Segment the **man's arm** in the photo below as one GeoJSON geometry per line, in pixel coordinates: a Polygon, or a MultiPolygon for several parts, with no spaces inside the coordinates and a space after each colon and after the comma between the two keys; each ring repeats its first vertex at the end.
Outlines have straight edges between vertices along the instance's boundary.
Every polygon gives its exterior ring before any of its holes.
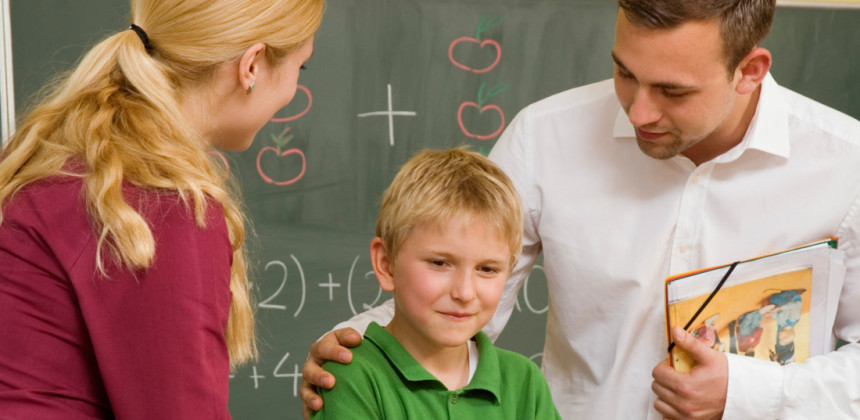
{"type": "Polygon", "coordinates": [[[374,321],[381,325],[387,325],[393,316],[394,308],[393,299],[389,300],[380,305],[355,316],[348,320],[337,325],[334,330],[328,333],[312,345],[308,358],[303,366],[302,375],[303,380],[300,389],[300,396],[303,401],[303,415],[305,419],[309,418],[312,412],[320,410],[323,405],[323,401],[316,391],[316,387],[331,389],[335,384],[335,377],[320,366],[328,360],[344,363],[349,363],[353,357],[349,348],[357,346],[361,342],[362,336],[368,325],[374,321]]]}

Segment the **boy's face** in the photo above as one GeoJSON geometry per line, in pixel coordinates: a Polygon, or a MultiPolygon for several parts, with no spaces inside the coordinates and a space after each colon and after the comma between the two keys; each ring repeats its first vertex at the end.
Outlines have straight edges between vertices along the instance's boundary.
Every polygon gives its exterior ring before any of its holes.
{"type": "Polygon", "coordinates": [[[496,228],[477,218],[458,216],[446,222],[416,228],[401,246],[394,265],[384,255],[379,260],[379,253],[385,254],[379,238],[374,239],[371,245],[372,258],[382,264],[374,264],[383,289],[394,292],[396,308],[394,318],[386,328],[414,356],[416,351],[425,354],[465,345],[493,316],[510,271],[511,252],[508,243],[496,228]]]}

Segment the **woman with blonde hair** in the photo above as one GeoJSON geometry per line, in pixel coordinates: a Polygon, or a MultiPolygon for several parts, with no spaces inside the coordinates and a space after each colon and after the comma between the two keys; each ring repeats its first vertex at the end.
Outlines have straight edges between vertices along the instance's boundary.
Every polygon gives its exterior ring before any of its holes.
{"type": "Polygon", "coordinates": [[[324,0],[131,0],[131,27],[98,43],[25,119],[0,155],[0,408],[0,417],[51,419],[227,419],[229,369],[256,357],[253,314],[245,265],[243,216],[236,198],[227,188],[224,171],[210,156],[209,149],[246,150],[258,130],[295,95],[299,71],[312,54],[313,40],[323,14],[324,0]]]}

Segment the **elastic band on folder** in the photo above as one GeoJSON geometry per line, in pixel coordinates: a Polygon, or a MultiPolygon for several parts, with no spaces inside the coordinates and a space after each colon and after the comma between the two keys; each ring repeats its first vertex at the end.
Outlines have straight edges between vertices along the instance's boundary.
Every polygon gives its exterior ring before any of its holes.
{"type": "MultiPolygon", "coordinates": [[[[740,261],[736,261],[729,266],[728,270],[717,285],[716,287],[702,304],[684,327],[685,331],[689,329],[690,327],[716,294],[722,287],[740,261]]],[[[673,340],[668,347],[668,352],[671,353],[675,345],[673,340]]]]}

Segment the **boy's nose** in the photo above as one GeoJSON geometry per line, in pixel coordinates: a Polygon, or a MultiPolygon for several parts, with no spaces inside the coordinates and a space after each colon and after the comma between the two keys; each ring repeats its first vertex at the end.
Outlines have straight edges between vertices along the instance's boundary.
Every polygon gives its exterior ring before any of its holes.
{"type": "Polygon", "coordinates": [[[460,301],[467,302],[473,300],[475,296],[474,279],[470,272],[460,271],[455,275],[451,289],[451,295],[453,299],[460,301]]]}

